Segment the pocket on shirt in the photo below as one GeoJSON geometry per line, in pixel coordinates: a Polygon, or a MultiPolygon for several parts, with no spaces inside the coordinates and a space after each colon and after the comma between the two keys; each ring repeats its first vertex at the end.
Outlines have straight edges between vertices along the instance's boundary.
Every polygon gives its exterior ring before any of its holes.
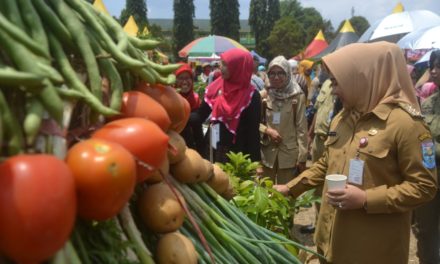
{"type": "Polygon", "coordinates": [[[370,156],[375,158],[382,159],[386,157],[388,155],[390,148],[388,145],[377,143],[379,144],[370,143],[367,147],[363,148],[360,149],[359,152],[366,155],[366,156],[370,156]]]}

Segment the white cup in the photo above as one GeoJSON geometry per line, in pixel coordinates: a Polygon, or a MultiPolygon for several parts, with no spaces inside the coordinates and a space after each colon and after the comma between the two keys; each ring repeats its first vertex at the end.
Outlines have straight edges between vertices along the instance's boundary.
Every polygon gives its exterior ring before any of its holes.
{"type": "Polygon", "coordinates": [[[345,188],[347,180],[347,176],[339,174],[330,174],[332,175],[328,175],[324,178],[326,178],[327,186],[328,190],[340,190],[345,188]]]}

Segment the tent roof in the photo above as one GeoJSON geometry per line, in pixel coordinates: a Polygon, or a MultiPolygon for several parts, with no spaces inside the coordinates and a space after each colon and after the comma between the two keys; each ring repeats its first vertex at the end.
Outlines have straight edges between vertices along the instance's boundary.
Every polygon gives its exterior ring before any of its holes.
{"type": "Polygon", "coordinates": [[[102,0],[95,0],[93,4],[93,6],[102,12],[107,13],[105,14],[110,15],[110,12],[109,14],[108,10],[104,4],[102,0]]]}
{"type": "Polygon", "coordinates": [[[404,12],[405,10],[403,5],[400,1],[394,8],[392,12],[393,13],[397,13],[404,12]]]}
{"type": "Polygon", "coordinates": [[[326,41],[323,33],[321,29],[319,31],[313,40],[309,44],[304,51],[294,57],[294,59],[300,60],[310,58],[318,54],[328,47],[328,45],[327,41],[326,41]]]}
{"type": "Polygon", "coordinates": [[[313,59],[320,59],[324,56],[346,45],[356,42],[359,38],[348,19],[346,20],[343,26],[336,37],[330,44],[327,48],[312,58],[313,59]]]}
{"type": "Polygon", "coordinates": [[[133,16],[131,15],[126,23],[123,28],[123,29],[127,34],[127,35],[131,36],[136,37],[139,30],[139,29],[135,21],[133,16]]]}

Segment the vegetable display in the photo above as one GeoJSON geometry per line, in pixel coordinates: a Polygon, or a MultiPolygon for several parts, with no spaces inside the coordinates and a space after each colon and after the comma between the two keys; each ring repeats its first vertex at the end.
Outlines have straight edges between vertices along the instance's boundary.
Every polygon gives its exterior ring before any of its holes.
{"type": "Polygon", "coordinates": [[[151,60],[146,53],[161,44],[157,40],[129,37],[115,19],[96,9],[85,0],[3,0],[0,6],[0,141],[1,145],[0,183],[0,263],[107,264],[156,263],[299,263],[298,259],[284,245],[302,246],[255,224],[226,199],[234,195],[233,185],[228,175],[221,167],[202,158],[195,150],[188,148],[180,134],[190,118],[190,104],[171,87],[175,81],[174,72],[181,64],[161,65],[151,60]]]}

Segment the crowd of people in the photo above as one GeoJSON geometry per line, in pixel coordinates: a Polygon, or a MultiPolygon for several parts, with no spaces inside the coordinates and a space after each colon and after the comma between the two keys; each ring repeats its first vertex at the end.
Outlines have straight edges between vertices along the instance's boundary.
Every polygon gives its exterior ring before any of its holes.
{"type": "Polygon", "coordinates": [[[275,57],[267,66],[259,64],[258,59],[242,49],[231,49],[220,55],[220,62],[203,65],[199,75],[186,63],[176,73],[176,88],[191,104],[191,118],[182,134],[189,146],[195,148],[203,156],[215,162],[227,162],[228,151],[242,152],[261,164],[256,174],[269,177],[275,182],[274,188],[286,195],[297,197],[305,191],[315,188],[315,194],[322,197],[314,238],[318,252],[324,256],[320,263],[408,263],[409,241],[411,225],[417,238],[417,254],[422,264],[439,264],[440,197],[437,186],[439,175],[436,166],[440,160],[440,50],[432,51],[428,70],[418,79],[413,66],[407,65],[404,54],[397,45],[386,42],[349,44],[316,62],[288,60],[282,56],[275,57]],[[349,178],[345,189],[328,191],[325,178],[329,174],[343,174],[349,178]],[[202,97],[193,90],[196,81],[207,83],[202,97]],[[306,159],[311,159],[311,167],[306,167],[306,159]],[[202,128],[204,124],[209,125],[206,133],[202,128]]]}

